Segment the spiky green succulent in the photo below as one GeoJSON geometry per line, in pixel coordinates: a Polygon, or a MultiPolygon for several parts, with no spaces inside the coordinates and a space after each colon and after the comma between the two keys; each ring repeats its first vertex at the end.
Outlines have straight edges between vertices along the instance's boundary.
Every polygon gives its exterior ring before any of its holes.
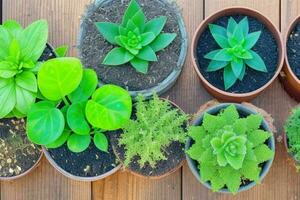
{"type": "Polygon", "coordinates": [[[162,32],[167,20],[166,16],[159,17],[146,22],[146,18],[141,7],[139,5],[136,0],[132,0],[129,5],[123,17],[122,23],[118,24],[109,22],[97,22],[96,25],[99,31],[106,40],[112,44],[118,46],[110,51],[106,56],[102,64],[115,66],[125,64],[129,62],[137,71],[145,74],[148,72],[149,62],[158,61],[156,53],[170,45],[177,35],[174,33],[162,33],[162,32]]]}

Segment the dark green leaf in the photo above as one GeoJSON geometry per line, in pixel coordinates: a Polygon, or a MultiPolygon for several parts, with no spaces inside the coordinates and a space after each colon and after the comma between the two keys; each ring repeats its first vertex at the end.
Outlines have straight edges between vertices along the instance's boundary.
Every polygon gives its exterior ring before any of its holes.
{"type": "Polygon", "coordinates": [[[36,99],[36,95],[32,92],[22,88],[17,85],[15,86],[16,92],[16,109],[17,109],[22,113],[27,114],[27,113],[30,109],[33,104],[34,104],[36,99]]]}
{"type": "Polygon", "coordinates": [[[122,25],[125,27],[127,24],[129,19],[131,19],[135,14],[136,13],[140,10],[141,10],[141,8],[137,2],[136,0],[132,0],[128,6],[128,7],[124,14],[122,21],[122,25]]]}
{"type": "Polygon", "coordinates": [[[211,33],[218,45],[222,48],[228,48],[229,46],[227,35],[226,29],[223,27],[218,25],[210,24],[209,23],[209,28],[211,33]]]}
{"type": "Polygon", "coordinates": [[[228,67],[225,67],[223,75],[224,81],[225,90],[227,90],[231,87],[233,86],[237,79],[233,72],[231,68],[231,66],[226,66],[228,67]]]}
{"type": "Polygon", "coordinates": [[[231,67],[233,72],[235,76],[236,77],[238,78],[242,72],[243,71],[244,63],[242,59],[236,59],[232,61],[231,62],[231,67]]]}
{"type": "Polygon", "coordinates": [[[243,61],[243,65],[242,72],[241,72],[239,77],[237,78],[241,81],[242,81],[245,75],[246,67],[245,63],[243,61]]]}
{"type": "Polygon", "coordinates": [[[248,19],[249,18],[245,17],[239,22],[239,26],[242,30],[244,37],[248,35],[249,31],[249,26],[248,19]]]}
{"type": "Polygon", "coordinates": [[[249,34],[245,37],[244,45],[243,45],[245,49],[249,50],[254,47],[254,46],[257,42],[261,34],[261,31],[256,31],[258,32],[254,32],[249,34]]]}
{"type": "Polygon", "coordinates": [[[15,84],[13,79],[4,79],[0,78],[0,118],[2,118],[9,114],[13,109],[16,103],[16,97],[15,84]]]}
{"type": "Polygon", "coordinates": [[[68,95],[68,96],[72,103],[80,102],[83,101],[87,101],[91,96],[97,87],[98,83],[98,79],[97,75],[95,71],[91,69],[84,69],[83,72],[83,76],[81,81],[79,85],[75,91],[68,95]]]}
{"type": "Polygon", "coordinates": [[[85,110],[86,102],[81,102],[79,103],[75,103],[71,105],[68,109],[67,114],[67,121],[69,126],[76,134],[81,135],[89,135],[90,133],[90,128],[88,122],[86,121],[85,114],[85,110]]]}
{"type": "Polygon", "coordinates": [[[55,50],[55,52],[58,57],[65,57],[68,51],[69,47],[66,45],[62,45],[64,46],[57,47],[55,50]]]}
{"type": "Polygon", "coordinates": [[[262,58],[255,52],[251,50],[249,50],[253,57],[253,59],[245,60],[246,65],[255,70],[263,72],[267,72],[267,68],[262,58]]]}
{"type": "Polygon", "coordinates": [[[67,145],[69,149],[69,150],[75,153],[79,153],[84,151],[89,147],[91,140],[91,139],[90,135],[81,135],[73,134],[68,138],[67,145]]]}
{"type": "Polygon", "coordinates": [[[156,39],[150,44],[150,46],[153,50],[153,51],[157,52],[165,48],[171,44],[174,40],[176,38],[177,34],[173,33],[163,33],[159,35],[158,35],[156,39]]]}
{"type": "Polygon", "coordinates": [[[228,38],[230,39],[228,41],[230,45],[232,47],[234,47],[235,46],[243,43],[244,39],[243,31],[241,27],[240,28],[240,24],[236,25],[236,26],[232,36],[228,38]]]}
{"type": "Polygon", "coordinates": [[[46,101],[42,101],[33,105],[30,110],[27,117],[27,124],[26,131],[29,139],[36,144],[43,145],[51,144],[59,138],[63,132],[65,124],[64,116],[60,110],[56,108],[53,102],[46,101]]]}
{"type": "Polygon", "coordinates": [[[59,148],[60,147],[64,144],[65,144],[69,137],[71,133],[71,131],[69,130],[64,130],[62,134],[57,140],[50,144],[46,145],[46,148],[51,149],[59,148]]]}
{"type": "Polygon", "coordinates": [[[218,61],[212,60],[209,64],[208,68],[207,69],[208,72],[211,72],[219,70],[223,68],[228,65],[228,62],[224,61],[218,61]]]}
{"type": "Polygon", "coordinates": [[[139,57],[137,58],[147,61],[157,61],[157,58],[155,53],[151,47],[147,46],[146,46],[141,50],[140,50],[139,54],[135,57],[139,57]]]}
{"type": "Polygon", "coordinates": [[[225,61],[227,62],[232,60],[232,55],[229,54],[227,49],[223,49],[219,50],[215,50],[205,55],[205,58],[210,59],[217,61],[225,61]]]}
{"type": "Polygon", "coordinates": [[[14,38],[18,38],[23,29],[21,25],[17,22],[14,20],[8,20],[4,22],[3,26],[14,38]]]}
{"type": "Polygon", "coordinates": [[[141,35],[142,43],[141,41],[142,46],[146,46],[150,44],[155,38],[155,35],[154,34],[150,32],[147,32],[141,35]]]}
{"type": "Polygon", "coordinates": [[[36,93],[38,89],[37,86],[37,82],[36,77],[33,72],[27,71],[25,71],[21,73],[16,75],[15,81],[18,86],[29,91],[36,93]]]}
{"type": "Polygon", "coordinates": [[[135,13],[131,19],[134,24],[138,27],[140,31],[143,31],[145,26],[145,16],[142,10],[140,10],[136,13],[135,13]]]}
{"type": "Polygon", "coordinates": [[[135,57],[124,48],[122,47],[117,47],[119,48],[115,48],[108,53],[105,58],[103,62],[103,64],[108,65],[120,65],[124,64],[128,62],[134,58],[135,57]]]}
{"type": "Polygon", "coordinates": [[[144,31],[145,32],[151,32],[155,34],[155,36],[158,36],[160,34],[164,27],[167,20],[167,17],[165,16],[160,16],[162,17],[155,18],[146,23],[146,25],[144,31]]]}
{"type": "Polygon", "coordinates": [[[108,152],[108,141],[106,136],[102,133],[95,133],[94,138],[94,143],[97,148],[102,151],[107,152],[108,152]]]}
{"type": "Polygon", "coordinates": [[[98,30],[106,40],[112,44],[116,44],[115,37],[119,35],[119,25],[114,23],[108,22],[96,22],[96,26],[98,30]]]}
{"type": "Polygon", "coordinates": [[[135,58],[130,61],[130,62],[133,67],[139,72],[146,74],[147,74],[148,70],[149,62],[144,60],[142,60],[138,58],[135,58]]]}

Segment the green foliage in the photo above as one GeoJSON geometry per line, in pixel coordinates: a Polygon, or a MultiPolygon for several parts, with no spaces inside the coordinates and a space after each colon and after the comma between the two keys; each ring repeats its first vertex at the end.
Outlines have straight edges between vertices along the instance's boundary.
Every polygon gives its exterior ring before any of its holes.
{"type": "Polygon", "coordinates": [[[299,108],[295,108],[297,109],[294,109],[285,124],[284,128],[287,135],[288,140],[289,150],[291,153],[295,155],[296,160],[300,161],[300,110],[299,108]]]}
{"type": "Polygon", "coordinates": [[[203,122],[201,126],[195,126],[190,128],[189,135],[195,142],[188,150],[187,153],[190,157],[198,162],[200,172],[201,180],[205,182],[210,181],[213,191],[217,191],[225,187],[227,187],[229,191],[235,194],[244,180],[254,181],[258,183],[260,182],[259,176],[261,169],[260,164],[274,158],[274,152],[265,144],[266,140],[272,136],[272,134],[260,129],[261,124],[263,119],[261,115],[250,115],[245,118],[240,118],[239,113],[234,105],[230,105],[217,115],[204,114],[203,122]]]}
{"type": "Polygon", "coordinates": [[[117,86],[110,85],[106,85],[96,90],[98,83],[98,79],[96,73],[90,69],[84,69],[78,59],[74,58],[56,58],[43,64],[38,74],[38,80],[40,89],[46,100],[34,104],[29,112],[27,120],[27,134],[29,139],[36,144],[44,145],[48,148],[57,148],[66,143],[70,151],[77,153],[81,152],[87,149],[93,140],[95,145],[100,151],[108,152],[108,142],[106,137],[102,132],[106,130],[114,130],[122,127],[130,118],[132,108],[132,104],[130,94],[125,90],[117,86]],[[60,102],[64,103],[63,108],[60,102]],[[108,128],[103,130],[103,126],[108,128]],[[92,106],[87,105],[92,104],[92,106]]]}
{"type": "Polygon", "coordinates": [[[69,49],[69,47],[65,45],[58,47],[53,51],[56,53],[57,57],[65,57],[69,49]]]}
{"type": "Polygon", "coordinates": [[[141,8],[135,0],[132,0],[129,5],[125,13],[121,24],[117,24],[109,22],[97,22],[96,25],[99,31],[109,43],[120,46],[110,51],[104,59],[103,64],[115,66],[124,64],[130,62],[133,67],[139,72],[146,74],[148,71],[149,62],[153,61],[157,61],[156,53],[170,45],[177,35],[174,33],[161,33],[167,21],[167,17],[163,16],[156,18],[146,22],[146,18],[141,8]]]}
{"type": "Polygon", "coordinates": [[[260,31],[249,33],[249,26],[247,17],[243,18],[238,24],[231,16],[228,22],[227,31],[224,27],[217,25],[209,24],[210,31],[217,44],[222,48],[217,50],[212,51],[205,55],[205,59],[210,59],[211,61],[207,69],[208,72],[213,72],[224,68],[223,75],[225,90],[227,90],[235,84],[237,80],[242,81],[244,77],[247,66],[255,70],[262,72],[267,72],[266,66],[262,58],[255,52],[251,50],[257,42],[262,32],[260,31]]]}
{"type": "Polygon", "coordinates": [[[167,159],[164,153],[164,149],[168,147],[173,141],[179,141],[180,143],[184,143],[186,139],[186,133],[184,127],[187,124],[188,116],[172,106],[168,101],[159,99],[155,94],[152,100],[146,101],[143,96],[139,95],[137,98],[136,109],[136,118],[129,121],[123,130],[124,132],[119,140],[119,145],[125,145],[125,159],[124,163],[127,167],[135,156],[141,157],[138,161],[142,168],[147,162],[153,169],[158,161],[167,159]]]}
{"type": "Polygon", "coordinates": [[[24,29],[20,24],[13,20],[9,20],[0,25],[0,118],[9,117],[18,117],[18,118],[26,116],[29,109],[34,103],[36,99],[38,90],[37,86],[37,82],[34,70],[39,64],[38,60],[44,51],[48,37],[48,26],[46,20],[40,20],[33,23],[24,29]]]}

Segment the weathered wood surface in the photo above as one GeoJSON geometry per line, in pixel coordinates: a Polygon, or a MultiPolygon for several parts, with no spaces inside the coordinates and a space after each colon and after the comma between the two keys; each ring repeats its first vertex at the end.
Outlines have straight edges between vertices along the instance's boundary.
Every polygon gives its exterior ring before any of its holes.
{"type": "MultiPolygon", "coordinates": [[[[228,195],[213,194],[198,182],[192,175],[187,165],[172,175],[162,180],[153,181],[142,179],[121,171],[106,179],[92,183],[83,183],[72,181],[62,176],[51,167],[44,158],[39,167],[30,175],[14,182],[1,182],[1,200],[65,200],[72,199],[88,200],[92,199],[99,200],[179,200],[239,199],[244,200],[251,199],[264,200],[275,199],[281,200],[300,199],[300,174],[296,173],[294,167],[290,165],[282,142],[276,142],[276,157],[272,169],[260,186],[255,187],[251,190],[232,197],[228,195]]],[[[80,16],[83,12],[86,4],[91,0],[2,0],[2,19],[18,19],[24,26],[39,18],[43,18],[49,20],[50,34],[50,43],[54,45],[67,44],[71,46],[71,55],[76,56],[76,43],[80,16]]],[[[177,0],[185,19],[190,41],[197,27],[203,19],[218,10],[231,6],[244,6],[256,9],[265,15],[279,28],[284,32],[289,22],[300,13],[300,2],[294,0],[177,0]]],[[[173,100],[187,112],[191,114],[196,112],[200,105],[212,99],[200,84],[192,67],[190,55],[188,54],[184,70],[176,85],[165,95],[173,100]]],[[[297,103],[286,94],[277,80],[268,90],[252,102],[272,114],[275,120],[275,124],[278,130],[277,138],[283,133],[283,124],[289,112],[297,103]]]]}

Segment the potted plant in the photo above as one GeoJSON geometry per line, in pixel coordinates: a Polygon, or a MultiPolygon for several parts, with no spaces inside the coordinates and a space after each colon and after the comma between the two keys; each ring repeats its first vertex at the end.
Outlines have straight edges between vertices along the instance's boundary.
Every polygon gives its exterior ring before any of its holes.
{"type": "Polygon", "coordinates": [[[294,109],[293,109],[285,124],[284,128],[285,132],[284,137],[284,142],[287,150],[289,154],[293,159],[295,161],[295,165],[298,171],[300,168],[300,135],[299,131],[300,123],[300,108],[298,107],[294,109]]]}
{"type": "Polygon", "coordinates": [[[100,84],[115,84],[120,86],[129,90],[132,96],[136,96],[141,93],[147,98],[151,96],[153,92],[160,94],[169,89],[175,82],[181,72],[185,59],[187,51],[187,35],[182,17],[179,10],[176,5],[165,0],[155,0],[151,1],[141,0],[126,0],[122,1],[104,0],[99,0],[92,3],[88,8],[82,19],[79,37],[78,47],[80,56],[84,65],[92,67],[97,73],[100,80],[100,84]]]}
{"type": "Polygon", "coordinates": [[[188,164],[194,176],[203,184],[214,192],[231,193],[235,194],[242,191],[247,190],[254,186],[255,184],[260,183],[270,169],[275,153],[275,141],[270,127],[262,115],[242,104],[230,104],[226,103],[212,106],[203,113],[197,115],[193,124],[189,131],[189,138],[186,144],[186,148],[188,164]]]}
{"type": "Polygon", "coordinates": [[[222,100],[233,102],[239,102],[248,101],[254,98],[272,83],[280,72],[283,64],[284,58],[283,47],[280,33],[270,20],[258,12],[247,8],[236,7],[225,9],[215,13],[202,22],[196,31],[192,43],[192,54],[193,66],[205,88],[215,97],[222,100]]]}
{"type": "Polygon", "coordinates": [[[153,99],[147,100],[141,95],[137,96],[137,101],[134,106],[134,110],[130,121],[116,134],[112,134],[112,144],[115,153],[126,169],[138,176],[153,179],[161,178],[167,176],[181,167],[185,159],[184,149],[184,145],[187,135],[186,130],[188,121],[188,117],[177,105],[166,99],[159,99],[155,93],[153,99]]]}
{"type": "Polygon", "coordinates": [[[36,144],[44,146],[43,149],[45,155],[49,162],[60,172],[66,176],[73,179],[83,181],[94,181],[105,177],[117,171],[120,167],[110,145],[110,136],[106,132],[121,128],[130,119],[132,106],[131,97],[127,91],[117,86],[111,85],[106,85],[96,89],[98,84],[98,79],[96,73],[90,69],[83,69],[82,65],[79,59],[75,58],[56,58],[43,63],[38,73],[38,85],[41,92],[45,99],[33,105],[28,113],[27,122],[27,134],[29,139],[36,144]]]}
{"type": "Polygon", "coordinates": [[[35,102],[39,98],[39,94],[37,85],[36,74],[42,62],[56,56],[51,46],[47,44],[48,34],[48,23],[44,20],[39,20],[32,23],[28,27],[24,28],[17,22],[13,20],[7,20],[0,27],[0,86],[0,138],[0,180],[11,180],[16,179],[25,175],[32,171],[38,164],[42,156],[42,151],[40,146],[32,144],[26,137],[25,124],[25,118],[29,109],[35,102]]]}
{"type": "Polygon", "coordinates": [[[284,38],[285,50],[285,64],[283,68],[283,70],[280,77],[284,87],[290,96],[294,98],[299,101],[300,101],[300,74],[298,66],[299,50],[298,43],[299,45],[299,22],[300,16],[298,16],[288,27],[287,31],[284,38]]]}

